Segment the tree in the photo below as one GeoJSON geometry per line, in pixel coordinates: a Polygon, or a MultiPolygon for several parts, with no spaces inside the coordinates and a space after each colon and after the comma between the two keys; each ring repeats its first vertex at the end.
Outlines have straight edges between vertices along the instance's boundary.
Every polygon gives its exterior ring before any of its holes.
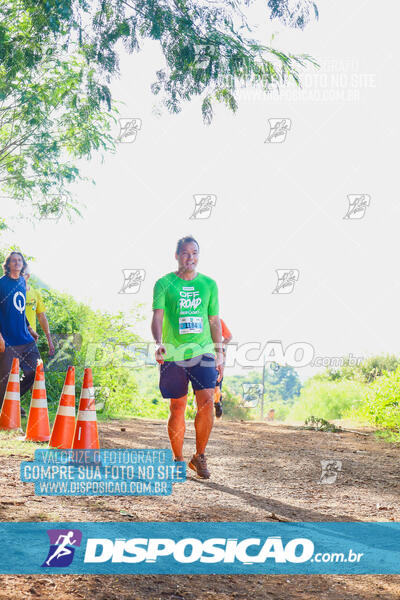
{"type": "Polygon", "coordinates": [[[90,158],[93,150],[110,150],[115,148],[110,134],[111,100],[108,89],[97,80],[94,69],[88,65],[83,52],[77,48],[73,51],[47,28],[43,19],[39,19],[36,9],[25,10],[24,2],[19,0],[0,0],[0,187],[5,194],[20,202],[27,201],[34,205],[37,217],[53,215],[63,209],[67,212],[75,208],[67,186],[81,177],[78,169],[72,161],[81,158],[90,158]],[[107,112],[101,108],[106,104],[107,112]]]}
{"type": "MultiPolygon", "coordinates": [[[[165,67],[156,73],[152,88],[153,94],[161,94],[163,102],[170,112],[180,111],[183,103],[197,96],[202,97],[202,115],[206,123],[212,122],[214,102],[222,103],[235,112],[237,108],[236,94],[238,87],[246,85],[260,86],[267,93],[292,80],[300,85],[299,70],[315,62],[310,56],[287,53],[253,39],[244,10],[253,0],[229,0],[207,3],[201,0],[54,0],[0,0],[0,189],[19,202],[28,201],[36,207],[36,216],[57,215],[61,208],[72,211],[74,207],[69,185],[81,177],[75,161],[81,158],[90,158],[94,150],[112,150],[115,146],[109,130],[112,118],[110,84],[112,77],[118,73],[121,44],[130,52],[139,51],[143,40],[153,40],[158,43],[165,59],[165,67]]],[[[265,4],[267,17],[278,18],[292,26],[303,27],[311,17],[310,0],[297,0],[293,8],[291,0],[275,0],[265,4]]]]}
{"type": "Polygon", "coordinates": [[[302,385],[297,372],[292,366],[280,366],[274,371],[269,371],[266,377],[266,393],[270,400],[275,401],[273,400],[286,402],[292,400],[293,402],[300,393],[302,385]]]}
{"type": "MultiPolygon", "coordinates": [[[[61,31],[69,31],[69,43],[78,43],[89,64],[97,66],[108,78],[118,72],[118,59],[117,44],[121,41],[128,52],[138,51],[143,40],[150,39],[158,42],[166,62],[166,67],[157,72],[152,91],[156,94],[163,92],[163,102],[172,113],[181,110],[181,103],[202,94],[202,113],[206,122],[210,122],[213,114],[213,102],[221,102],[234,111],[238,108],[235,93],[238,86],[246,84],[260,85],[267,93],[291,79],[300,84],[298,69],[314,62],[309,55],[295,56],[259,42],[251,37],[252,32],[243,9],[255,0],[226,0],[219,2],[206,3],[201,0],[97,0],[90,3],[85,0],[24,0],[24,4],[30,9],[40,10],[50,29],[57,34],[61,31]]],[[[275,0],[268,5],[266,15],[282,19],[286,24],[303,27],[310,18],[310,4],[317,8],[308,0],[297,0],[293,8],[289,0],[275,0]]]]}

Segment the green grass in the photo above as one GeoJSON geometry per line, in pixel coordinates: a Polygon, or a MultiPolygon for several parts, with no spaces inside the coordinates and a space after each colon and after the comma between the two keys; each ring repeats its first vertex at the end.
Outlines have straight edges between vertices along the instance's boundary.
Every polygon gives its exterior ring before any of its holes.
{"type": "Polygon", "coordinates": [[[379,430],[375,432],[374,433],[375,437],[382,440],[387,442],[392,443],[400,444],[400,435],[398,432],[394,432],[387,430],[379,430]]]}
{"type": "Polygon", "coordinates": [[[30,442],[32,441],[25,441],[23,438],[25,434],[25,428],[22,430],[4,431],[0,431],[0,455],[7,456],[15,454],[27,457],[34,457],[34,452],[36,449],[45,447],[45,444],[30,442]]]}

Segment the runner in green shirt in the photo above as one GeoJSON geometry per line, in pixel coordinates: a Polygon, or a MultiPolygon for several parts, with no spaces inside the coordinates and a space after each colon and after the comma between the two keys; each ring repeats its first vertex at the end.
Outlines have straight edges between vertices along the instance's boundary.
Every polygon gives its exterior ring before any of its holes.
{"type": "Polygon", "coordinates": [[[213,396],[216,383],[223,375],[222,339],[218,300],[218,289],[214,280],[196,271],[200,247],[194,238],[188,236],[178,241],[175,257],[178,262],[178,270],[159,279],[154,286],[152,332],[157,345],[156,359],[160,364],[160,389],[163,397],[170,399],[170,417],[168,423],[168,431],[175,460],[184,460],[182,455],[185,427],[185,410],[187,402],[188,385],[190,380],[196,397],[197,411],[195,420],[196,440],[196,452],[188,465],[202,478],[210,478],[204,453],[213,424],[213,396]]]}

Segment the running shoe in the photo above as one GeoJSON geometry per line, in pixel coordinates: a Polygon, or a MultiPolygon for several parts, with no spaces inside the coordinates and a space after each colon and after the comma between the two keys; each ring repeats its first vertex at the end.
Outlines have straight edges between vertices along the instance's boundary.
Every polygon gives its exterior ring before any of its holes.
{"type": "Polygon", "coordinates": [[[189,463],[189,467],[197,473],[198,477],[206,479],[210,478],[210,473],[207,467],[206,459],[204,454],[199,454],[198,456],[194,455],[189,463]]]}
{"type": "Polygon", "coordinates": [[[217,419],[220,419],[222,416],[223,412],[222,403],[222,399],[220,399],[220,401],[215,403],[215,414],[217,419]]]}

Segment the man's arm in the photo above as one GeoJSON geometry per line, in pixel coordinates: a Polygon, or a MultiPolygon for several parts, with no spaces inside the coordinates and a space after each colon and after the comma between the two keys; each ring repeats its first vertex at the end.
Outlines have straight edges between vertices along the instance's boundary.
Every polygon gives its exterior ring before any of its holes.
{"type": "Polygon", "coordinates": [[[39,336],[31,326],[27,317],[25,313],[25,320],[28,331],[33,338],[35,342],[38,340],[39,336]]]}
{"type": "Polygon", "coordinates": [[[208,317],[210,328],[211,336],[213,341],[216,354],[216,365],[219,375],[217,381],[218,382],[222,379],[223,375],[224,367],[223,351],[222,336],[222,330],[219,315],[213,315],[208,317]]]}
{"type": "Polygon", "coordinates": [[[37,313],[37,317],[40,324],[46,336],[48,342],[49,350],[49,354],[51,357],[54,353],[54,347],[51,336],[50,332],[49,325],[45,312],[40,312],[42,313],[37,313]]]}
{"type": "Polygon", "coordinates": [[[162,343],[162,328],[164,313],[164,309],[153,309],[153,316],[151,325],[151,329],[153,337],[157,345],[155,356],[157,363],[158,361],[161,365],[164,361],[162,356],[167,351],[162,343]]]}

